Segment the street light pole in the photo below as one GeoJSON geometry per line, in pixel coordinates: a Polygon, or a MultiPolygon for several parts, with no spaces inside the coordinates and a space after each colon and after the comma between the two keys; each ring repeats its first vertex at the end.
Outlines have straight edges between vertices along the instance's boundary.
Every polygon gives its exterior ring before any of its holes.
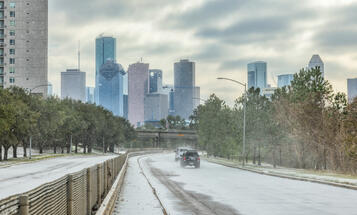
{"type": "Polygon", "coordinates": [[[245,87],[244,100],[244,109],[243,113],[244,112],[243,116],[244,120],[243,119],[244,123],[243,121],[244,124],[243,129],[243,160],[242,164],[244,167],[245,163],[245,152],[246,136],[246,111],[247,95],[246,84],[243,86],[245,87]]]}
{"type": "MultiPolygon", "coordinates": [[[[50,84],[46,84],[48,85],[40,85],[36,86],[33,88],[29,90],[29,94],[30,96],[32,95],[32,91],[40,87],[46,86],[50,86],[50,84]]],[[[29,159],[31,159],[32,155],[32,135],[30,135],[30,146],[29,155],[29,159]]],[[[30,102],[31,104],[31,100],[30,98],[30,102]]]]}
{"type": "Polygon", "coordinates": [[[32,155],[32,136],[30,136],[29,142],[30,146],[29,155],[29,159],[31,159],[32,155]]]}
{"type": "Polygon", "coordinates": [[[245,157],[246,139],[246,112],[247,94],[247,85],[246,83],[242,83],[233,79],[219,77],[216,79],[221,80],[226,80],[237,83],[238,84],[244,86],[244,94],[243,111],[243,142],[242,159],[243,159],[242,164],[244,167],[245,163],[245,157]]]}

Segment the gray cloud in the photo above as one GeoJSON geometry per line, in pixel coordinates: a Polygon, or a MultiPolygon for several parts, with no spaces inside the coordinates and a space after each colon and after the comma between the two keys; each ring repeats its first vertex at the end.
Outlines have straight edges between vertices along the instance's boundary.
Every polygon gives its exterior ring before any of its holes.
{"type": "Polygon", "coordinates": [[[203,26],[217,22],[217,20],[226,17],[235,12],[242,6],[248,2],[244,0],[207,0],[201,7],[197,7],[184,12],[180,12],[173,14],[169,14],[169,16],[163,20],[162,20],[160,24],[163,24],[166,28],[181,29],[195,28],[196,27],[203,26]]]}
{"type": "Polygon", "coordinates": [[[144,1],[138,0],[76,0],[56,0],[50,6],[50,10],[57,13],[62,13],[66,14],[67,22],[73,25],[78,25],[87,24],[91,22],[97,22],[101,21],[104,25],[106,20],[107,21],[118,19],[137,20],[137,21],[146,19],[150,17],[154,18],[159,10],[164,8],[166,5],[179,4],[181,0],[177,1],[171,0],[146,0],[144,1]]]}
{"type": "MultiPolygon", "coordinates": [[[[50,26],[49,51],[51,59],[49,63],[50,77],[59,87],[58,72],[76,63],[76,39],[84,40],[82,47],[83,67],[87,72],[88,82],[94,83],[94,37],[105,29],[106,23],[110,23],[109,28],[114,34],[118,34],[118,62],[128,66],[134,60],[143,57],[150,60],[153,66],[168,71],[172,71],[173,60],[188,56],[196,62],[198,70],[203,67],[203,71],[197,71],[197,81],[205,85],[202,89],[203,97],[213,91],[209,87],[217,84],[215,78],[211,79],[206,75],[224,74],[237,76],[241,79],[245,78],[246,64],[251,61],[258,60],[267,60],[269,77],[279,74],[296,72],[307,63],[312,54],[319,53],[323,59],[328,59],[326,66],[327,77],[343,79],[343,76],[328,75],[330,71],[339,74],[353,76],[352,65],[347,68],[335,66],[345,63],[335,61],[343,54],[351,59],[355,56],[357,32],[357,3],[330,7],[311,7],[308,0],[295,1],[277,0],[206,0],[200,5],[184,10],[182,6],[190,4],[193,0],[49,0],[49,6],[50,26]]],[[[226,89],[219,82],[217,90],[227,97],[234,94],[231,89],[226,89]]],[[[171,72],[164,77],[172,77],[171,72]]]]}

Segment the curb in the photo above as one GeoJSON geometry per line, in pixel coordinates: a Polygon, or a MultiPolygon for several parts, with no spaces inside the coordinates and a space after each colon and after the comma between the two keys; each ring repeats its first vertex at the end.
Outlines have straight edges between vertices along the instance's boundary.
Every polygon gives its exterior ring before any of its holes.
{"type": "Polygon", "coordinates": [[[163,151],[161,150],[157,150],[155,151],[141,151],[128,153],[124,164],[115,181],[112,186],[107,195],[103,201],[99,209],[97,210],[96,215],[109,215],[113,213],[119,195],[125,178],[126,170],[127,172],[128,162],[129,158],[142,155],[159,153],[163,151]]]}
{"type": "Polygon", "coordinates": [[[282,178],[294,180],[303,181],[321,184],[333,186],[343,188],[355,190],[357,190],[357,186],[340,183],[326,181],[308,178],[298,177],[280,174],[264,172],[264,171],[257,170],[241,167],[231,164],[226,164],[216,161],[211,160],[207,158],[203,158],[207,161],[213,163],[231,168],[234,168],[259,174],[264,175],[282,178]]]}

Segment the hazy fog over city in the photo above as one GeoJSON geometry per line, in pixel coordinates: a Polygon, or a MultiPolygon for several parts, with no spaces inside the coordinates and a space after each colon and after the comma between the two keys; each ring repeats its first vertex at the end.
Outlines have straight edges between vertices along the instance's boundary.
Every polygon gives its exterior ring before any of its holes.
{"type": "Polygon", "coordinates": [[[201,97],[206,98],[214,92],[232,105],[233,100],[243,92],[242,88],[215,80],[219,76],[230,77],[243,81],[247,80],[247,63],[261,59],[268,63],[268,83],[275,87],[277,83],[277,75],[297,72],[307,65],[313,54],[319,54],[325,64],[325,78],[329,80],[336,91],[346,92],[346,79],[357,77],[357,58],[355,38],[357,38],[357,1],[349,0],[290,1],[280,0],[258,0],[254,1],[234,0],[129,0],[88,0],[84,1],[50,0],[49,5],[49,80],[54,86],[54,92],[60,95],[60,72],[72,67],[77,68],[77,53],[78,41],[81,40],[81,70],[87,73],[87,85],[94,86],[95,75],[94,44],[95,38],[102,33],[108,34],[117,38],[117,60],[126,70],[128,66],[143,57],[143,62],[150,63],[150,68],[159,68],[164,71],[164,83],[173,84],[173,63],[186,57],[196,62],[196,84],[201,86],[201,97]]]}

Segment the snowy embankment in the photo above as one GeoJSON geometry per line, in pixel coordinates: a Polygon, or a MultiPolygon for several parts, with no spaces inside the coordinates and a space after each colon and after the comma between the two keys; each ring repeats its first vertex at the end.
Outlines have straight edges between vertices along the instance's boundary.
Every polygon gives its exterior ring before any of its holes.
{"type": "Polygon", "coordinates": [[[55,180],[64,176],[68,174],[77,172],[103,162],[109,159],[116,157],[115,155],[97,156],[72,156],[56,158],[30,163],[23,164],[0,168],[0,199],[17,194],[23,193],[33,189],[41,185],[55,180]]]}
{"type": "Polygon", "coordinates": [[[227,166],[236,168],[240,168],[252,171],[259,173],[278,176],[294,178],[304,180],[309,180],[323,183],[325,182],[328,184],[349,188],[357,190],[357,176],[353,176],[323,171],[318,171],[299,169],[280,167],[275,168],[269,164],[262,164],[261,166],[257,165],[250,164],[246,164],[244,168],[242,168],[242,164],[237,161],[233,161],[221,158],[214,158],[210,157],[210,158],[204,157],[208,161],[227,166]]]}

